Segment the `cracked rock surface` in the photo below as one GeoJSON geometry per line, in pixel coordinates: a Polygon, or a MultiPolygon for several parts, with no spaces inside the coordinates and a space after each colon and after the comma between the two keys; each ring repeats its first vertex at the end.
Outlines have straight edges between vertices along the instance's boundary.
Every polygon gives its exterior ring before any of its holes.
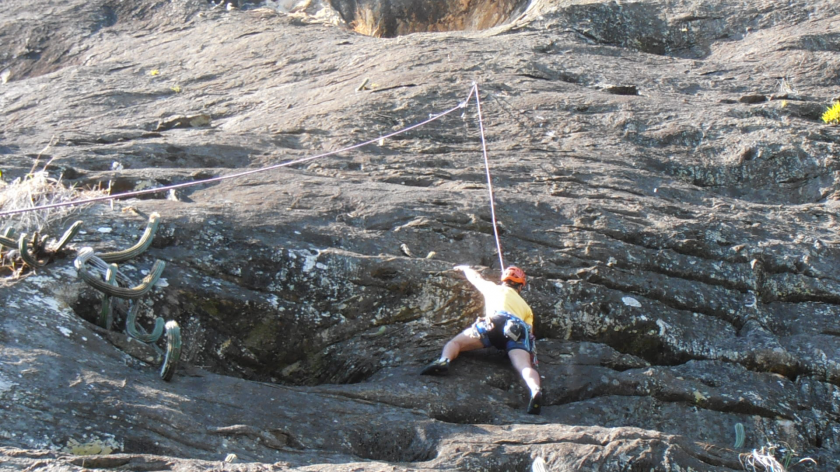
{"type": "MultiPolygon", "coordinates": [[[[465,11],[450,1],[445,19],[410,15],[415,5],[399,1],[269,2],[10,0],[0,3],[0,168],[5,185],[43,167],[66,185],[110,188],[113,194],[222,179],[79,209],[44,230],[53,234],[77,218],[85,224],[62,256],[25,276],[0,280],[0,463],[12,470],[412,470],[527,471],[538,456],[556,471],[743,471],[747,453],[768,446],[794,470],[840,471],[840,225],[840,131],[819,118],[840,94],[840,8],[834,0],[750,1],[658,0],[631,2],[540,0],[465,11]],[[504,263],[524,267],[530,280],[524,296],[533,308],[545,398],[541,416],[525,415],[527,391],[503,354],[490,349],[465,353],[454,362],[448,377],[420,377],[421,367],[438,356],[442,345],[482,313],[481,298],[452,266],[471,263],[490,279],[500,274],[473,83],[478,87],[504,263]],[[156,316],[179,323],[183,339],[181,362],[170,383],[159,378],[164,341],[149,346],[127,337],[121,317],[110,331],[97,325],[102,296],[77,278],[72,259],[83,246],[105,253],[134,245],[154,211],[162,221],[148,251],[119,267],[139,281],[158,259],[167,263],[162,277],[143,302],[139,324],[150,330],[156,316]],[[367,145],[320,158],[314,156],[370,141],[367,145]],[[422,127],[387,136],[446,112],[422,127]]],[[[32,232],[20,216],[0,217],[0,227],[32,232]]]]}

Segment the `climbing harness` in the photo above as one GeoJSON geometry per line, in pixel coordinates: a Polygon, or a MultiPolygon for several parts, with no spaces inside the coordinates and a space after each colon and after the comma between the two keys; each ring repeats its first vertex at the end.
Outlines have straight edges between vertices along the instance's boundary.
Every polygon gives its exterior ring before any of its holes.
{"type": "Polygon", "coordinates": [[[481,340],[485,347],[493,346],[501,350],[508,350],[512,347],[523,348],[527,351],[533,353],[534,346],[530,328],[525,322],[513,314],[506,311],[498,311],[489,317],[479,317],[470,329],[468,335],[481,340]]]}

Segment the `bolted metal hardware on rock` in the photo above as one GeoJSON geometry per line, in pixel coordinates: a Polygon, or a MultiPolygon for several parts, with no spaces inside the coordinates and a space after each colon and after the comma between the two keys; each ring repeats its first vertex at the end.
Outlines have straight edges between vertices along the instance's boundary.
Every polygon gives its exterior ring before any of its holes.
{"type": "Polygon", "coordinates": [[[102,253],[97,256],[105,262],[121,262],[138,256],[144,252],[150,245],[158,228],[160,215],[156,212],[151,214],[146,228],[143,234],[137,244],[125,250],[112,252],[102,253]]]}

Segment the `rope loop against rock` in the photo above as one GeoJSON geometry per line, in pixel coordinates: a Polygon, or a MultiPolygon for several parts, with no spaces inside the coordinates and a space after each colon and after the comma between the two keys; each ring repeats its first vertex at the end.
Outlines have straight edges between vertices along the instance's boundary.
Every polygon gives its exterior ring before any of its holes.
{"type": "MultiPolygon", "coordinates": [[[[137,191],[73,201],[56,203],[21,209],[0,212],[0,217],[29,212],[94,203],[170,191],[177,189],[228,180],[302,163],[356,149],[399,135],[428,124],[467,106],[474,93],[476,105],[490,201],[491,216],[497,251],[500,263],[500,270],[504,271],[505,267],[495,211],[495,204],[490,171],[478,85],[473,81],[467,97],[456,106],[437,114],[430,114],[428,119],[382,136],[334,151],[260,168],[223,176],[137,191]]],[[[100,255],[102,260],[112,262],[132,258],[146,249],[157,227],[157,218],[153,218],[141,240],[137,245],[126,250],[100,255]]],[[[28,259],[28,253],[21,249],[22,256],[31,266],[34,261],[28,259]]],[[[7,244],[11,242],[4,238],[0,244],[7,244]]]]}
{"type": "Polygon", "coordinates": [[[294,165],[356,149],[379,142],[385,139],[400,135],[433,122],[460,109],[465,108],[476,88],[472,87],[466,99],[456,106],[437,114],[430,114],[428,119],[376,138],[349,146],[341,149],[260,168],[217,177],[154,188],[136,191],[72,201],[49,204],[27,208],[0,212],[0,218],[17,214],[63,207],[75,206],[105,201],[109,201],[162,192],[238,178],[294,165]]]}

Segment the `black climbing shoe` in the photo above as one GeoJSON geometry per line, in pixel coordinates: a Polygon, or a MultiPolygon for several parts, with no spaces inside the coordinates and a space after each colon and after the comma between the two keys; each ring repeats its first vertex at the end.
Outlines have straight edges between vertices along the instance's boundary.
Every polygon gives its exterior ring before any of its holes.
{"type": "Polygon", "coordinates": [[[438,359],[430,364],[421,371],[421,375],[447,375],[449,371],[449,360],[445,359],[438,359]]]}
{"type": "Polygon", "coordinates": [[[530,400],[528,407],[527,413],[530,414],[539,415],[541,411],[542,397],[542,392],[538,391],[530,400]]]}

